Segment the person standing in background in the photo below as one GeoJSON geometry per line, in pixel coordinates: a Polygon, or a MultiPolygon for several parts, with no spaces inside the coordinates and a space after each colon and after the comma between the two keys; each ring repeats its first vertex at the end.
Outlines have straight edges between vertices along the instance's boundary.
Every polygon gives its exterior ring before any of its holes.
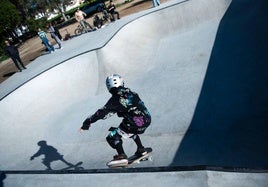
{"type": "Polygon", "coordinates": [[[60,50],[61,48],[61,41],[57,35],[54,28],[50,22],[47,26],[48,31],[51,35],[51,37],[55,40],[59,47],[60,50]]]}
{"type": "Polygon", "coordinates": [[[38,29],[38,34],[42,41],[42,42],[46,47],[49,51],[49,53],[56,51],[55,50],[53,44],[52,46],[46,36],[46,33],[39,28],[38,29]]]}
{"type": "Polygon", "coordinates": [[[114,13],[115,14],[117,15],[117,19],[120,19],[119,12],[115,11],[116,7],[114,3],[113,4],[113,0],[110,0],[109,2],[108,9],[108,13],[110,13],[112,17],[112,21],[115,21],[114,13]]]}
{"type": "Polygon", "coordinates": [[[153,0],[153,6],[156,7],[160,5],[160,0],[153,0]]]}
{"type": "Polygon", "coordinates": [[[60,40],[64,40],[63,39],[58,28],[56,24],[56,22],[54,22],[52,26],[54,27],[55,33],[58,37],[60,40]]]}
{"type": "Polygon", "coordinates": [[[21,73],[22,69],[26,69],[26,68],[23,63],[20,57],[18,49],[13,45],[12,46],[8,40],[5,40],[5,46],[4,50],[7,55],[11,58],[16,66],[19,70],[21,73]]]}

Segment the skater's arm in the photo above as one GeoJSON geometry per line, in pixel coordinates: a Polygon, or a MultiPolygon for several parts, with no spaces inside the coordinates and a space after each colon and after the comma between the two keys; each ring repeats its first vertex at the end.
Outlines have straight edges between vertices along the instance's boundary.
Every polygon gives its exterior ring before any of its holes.
{"type": "Polygon", "coordinates": [[[100,119],[105,119],[113,115],[115,113],[111,112],[110,112],[104,108],[102,109],[100,109],[94,114],[88,118],[83,122],[83,126],[80,128],[83,130],[88,130],[92,123],[94,123],[100,119]]]}
{"type": "Polygon", "coordinates": [[[83,130],[88,130],[92,123],[94,123],[99,120],[102,119],[106,119],[111,116],[115,113],[116,113],[116,107],[117,105],[115,103],[114,98],[111,98],[105,105],[105,106],[98,110],[91,116],[86,119],[83,123],[83,126],[80,128],[83,130]]]}

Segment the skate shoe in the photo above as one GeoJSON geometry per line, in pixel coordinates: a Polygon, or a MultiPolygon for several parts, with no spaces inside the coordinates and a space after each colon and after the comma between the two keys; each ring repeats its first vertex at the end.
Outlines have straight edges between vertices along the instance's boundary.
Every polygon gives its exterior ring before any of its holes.
{"type": "Polygon", "coordinates": [[[120,166],[126,166],[128,163],[127,156],[124,154],[119,154],[121,155],[116,155],[112,158],[115,158],[106,164],[110,167],[113,166],[119,167],[120,166]]]}
{"type": "Polygon", "coordinates": [[[127,159],[127,156],[124,154],[118,154],[120,155],[116,155],[112,158],[115,158],[112,160],[120,160],[127,159]]]}
{"type": "Polygon", "coordinates": [[[145,155],[146,153],[147,155],[147,152],[143,146],[142,148],[138,148],[136,152],[135,153],[136,156],[140,157],[145,155]]]}

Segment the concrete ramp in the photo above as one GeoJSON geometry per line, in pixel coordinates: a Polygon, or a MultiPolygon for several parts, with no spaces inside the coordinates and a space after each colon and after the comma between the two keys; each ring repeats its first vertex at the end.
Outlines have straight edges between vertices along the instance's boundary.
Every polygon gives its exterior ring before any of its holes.
{"type": "Polygon", "coordinates": [[[232,2],[220,23],[208,66],[205,78],[193,119],[188,130],[181,143],[174,159],[174,165],[215,165],[225,167],[242,167],[254,169],[268,168],[268,148],[265,142],[268,142],[268,88],[268,80],[266,71],[268,58],[266,53],[268,37],[268,25],[265,20],[268,18],[268,1],[241,1],[237,0],[232,2]]]}
{"type": "MultiPolygon", "coordinates": [[[[203,141],[192,142],[191,132],[197,132],[194,137],[205,137],[204,131],[195,130],[202,129],[202,125],[192,129],[193,124],[202,124],[206,122],[195,118],[197,114],[201,115],[200,100],[203,94],[204,80],[213,79],[206,74],[215,50],[215,38],[218,38],[220,22],[232,0],[192,0],[188,1],[172,1],[159,7],[144,12],[132,21],[128,21],[129,17],[124,18],[98,31],[75,38],[65,45],[64,49],[46,57],[41,57],[34,62],[32,67],[37,67],[44,63],[52,63],[56,59],[61,59],[61,63],[53,65],[27,81],[11,93],[0,94],[5,96],[0,103],[1,132],[0,141],[1,156],[0,161],[0,168],[7,174],[7,178],[3,179],[4,184],[17,185],[20,180],[28,178],[25,186],[35,186],[34,180],[48,181],[44,186],[83,186],[89,183],[93,186],[112,184],[105,179],[106,175],[92,174],[88,177],[82,174],[69,175],[67,169],[79,172],[109,172],[105,163],[110,160],[115,153],[108,145],[105,140],[110,126],[117,126],[121,120],[115,116],[103,121],[99,121],[92,126],[89,131],[81,134],[78,131],[84,119],[106,103],[110,96],[105,87],[105,77],[112,73],[119,73],[125,78],[126,86],[139,93],[152,114],[152,124],[141,138],[145,146],[149,146],[153,148],[154,161],[141,163],[138,167],[142,172],[143,168],[151,168],[144,178],[141,173],[132,174],[133,170],[124,170],[132,173],[124,174],[122,170],[112,171],[118,174],[109,174],[110,180],[115,181],[124,178],[122,185],[135,185],[131,178],[140,177],[144,181],[150,178],[151,184],[161,186],[165,184],[172,186],[178,183],[178,178],[187,180],[182,180],[185,186],[213,186],[219,180],[226,178],[231,179],[233,175],[203,171],[179,173],[175,172],[166,172],[162,181],[159,177],[163,174],[156,172],[158,167],[168,171],[168,167],[193,166],[205,164],[212,166],[233,166],[217,162],[209,162],[210,149],[202,158],[204,162],[190,153],[198,153],[198,143],[203,141]],[[96,37],[107,32],[114,33],[113,37],[109,38],[102,47],[98,46],[94,47],[94,40],[101,40],[96,37]],[[46,172],[47,167],[41,159],[46,156],[53,170],[46,172]],[[55,172],[59,175],[43,175],[55,172]],[[43,155],[36,154],[41,148],[43,155]],[[186,181],[194,178],[198,178],[192,182],[186,181]],[[34,160],[30,160],[32,155],[36,156],[34,160]],[[70,57],[75,49],[76,54],[70,57]],[[59,171],[66,174],[60,176],[59,171]],[[124,26],[117,28],[116,24],[124,26]],[[190,152],[192,144],[194,150],[190,152]]],[[[129,156],[135,152],[136,148],[130,139],[124,142],[125,151],[129,156]]],[[[251,182],[259,181],[261,185],[267,183],[265,176],[255,174],[251,182]]],[[[241,174],[238,178],[245,180],[249,174],[241,174]]],[[[205,139],[213,142],[212,133],[205,139]]],[[[149,186],[146,182],[140,186],[149,186]]],[[[211,127],[205,125],[206,130],[211,127]]],[[[208,144],[199,144],[203,147],[208,144]]]]}

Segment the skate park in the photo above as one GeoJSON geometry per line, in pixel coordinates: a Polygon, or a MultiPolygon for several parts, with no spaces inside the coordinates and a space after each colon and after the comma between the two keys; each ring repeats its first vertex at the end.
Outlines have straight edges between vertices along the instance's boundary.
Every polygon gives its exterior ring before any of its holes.
{"type": "MultiPolygon", "coordinates": [[[[147,186],[268,186],[268,150],[267,146],[268,80],[266,73],[268,57],[266,56],[268,27],[266,21],[268,17],[268,3],[263,0],[257,2],[249,0],[188,0],[184,1],[172,0],[157,7],[125,17],[95,32],[85,34],[63,43],[65,48],[49,55],[43,55],[28,65],[26,71],[14,75],[0,85],[1,147],[0,165],[2,186],[132,186],[136,185],[147,186]],[[105,165],[115,153],[105,141],[110,126],[117,126],[121,119],[115,116],[94,123],[89,131],[81,134],[78,130],[85,118],[103,106],[110,96],[105,86],[105,77],[113,73],[117,73],[123,76],[126,86],[137,92],[148,107],[152,115],[152,124],[141,138],[144,145],[153,148],[153,161],[141,163],[134,168],[110,169],[105,165]],[[80,162],[79,168],[63,169],[69,167],[60,160],[51,162],[52,171],[48,171],[42,161],[43,155],[29,160],[39,149],[39,141],[44,141],[58,151],[68,163],[75,165],[80,162]]],[[[131,140],[125,140],[124,145],[126,153],[131,156],[136,148],[131,140]]]]}

